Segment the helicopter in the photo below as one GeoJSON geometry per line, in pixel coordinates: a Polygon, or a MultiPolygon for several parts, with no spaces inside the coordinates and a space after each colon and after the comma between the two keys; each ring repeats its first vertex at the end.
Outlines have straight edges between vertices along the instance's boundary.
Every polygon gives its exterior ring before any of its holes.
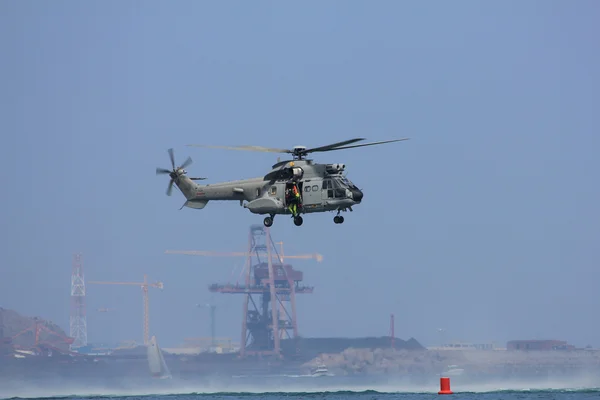
{"type": "Polygon", "coordinates": [[[175,183],[186,199],[181,208],[203,209],[210,200],[234,200],[254,214],[267,215],[263,222],[266,227],[272,226],[276,215],[291,215],[296,226],[301,226],[303,222],[302,214],[326,212],[338,212],[332,220],[337,224],[341,224],[345,221],[340,212],[353,211],[352,207],[362,203],[364,193],[344,175],[345,163],[318,163],[306,158],[308,154],[361,147],[408,140],[410,138],[406,138],[359,144],[352,144],[366,139],[360,137],[328,145],[310,148],[303,146],[296,146],[291,149],[282,149],[257,146],[218,146],[190,144],[186,146],[292,154],[292,159],[277,162],[266,175],[260,177],[201,185],[194,181],[207,179],[203,177],[188,177],[185,169],[193,163],[190,156],[176,168],[173,149],[168,149],[172,169],[157,168],[155,173],[169,175],[170,179],[166,193],[170,197],[175,183]],[[299,204],[296,212],[292,212],[286,193],[295,186],[299,196],[299,204]]]}

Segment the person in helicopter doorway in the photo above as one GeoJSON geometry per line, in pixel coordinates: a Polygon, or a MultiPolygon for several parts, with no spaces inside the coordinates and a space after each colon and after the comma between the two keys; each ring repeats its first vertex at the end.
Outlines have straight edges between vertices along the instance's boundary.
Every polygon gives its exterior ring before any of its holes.
{"type": "Polygon", "coordinates": [[[286,202],[291,213],[294,218],[298,215],[298,210],[301,206],[301,199],[299,191],[297,185],[294,180],[291,185],[286,189],[286,202]]]}

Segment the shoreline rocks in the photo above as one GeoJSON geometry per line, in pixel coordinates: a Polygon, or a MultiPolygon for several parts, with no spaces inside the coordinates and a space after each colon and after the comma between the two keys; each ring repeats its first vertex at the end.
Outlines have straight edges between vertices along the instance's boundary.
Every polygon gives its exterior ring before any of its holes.
{"type": "Polygon", "coordinates": [[[339,353],[324,353],[302,365],[308,369],[313,368],[322,363],[326,365],[331,372],[342,375],[357,374],[442,374],[449,366],[454,365],[472,374],[496,374],[500,371],[515,371],[536,369],[559,371],[600,369],[600,350],[544,351],[463,350],[418,350],[368,349],[349,348],[339,353]]]}

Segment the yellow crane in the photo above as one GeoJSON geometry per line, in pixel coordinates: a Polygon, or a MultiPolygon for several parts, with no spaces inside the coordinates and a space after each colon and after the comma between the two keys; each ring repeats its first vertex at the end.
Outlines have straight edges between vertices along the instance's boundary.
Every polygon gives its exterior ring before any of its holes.
{"type": "MultiPolygon", "coordinates": [[[[208,251],[186,250],[166,250],[164,254],[182,254],[186,255],[207,256],[241,257],[247,257],[253,254],[246,252],[222,252],[208,251]]],[[[314,259],[318,262],[322,262],[323,258],[322,254],[315,253],[311,254],[295,255],[283,255],[283,242],[275,242],[280,245],[281,250],[279,256],[283,259],[314,259]]]]}
{"type": "Polygon", "coordinates": [[[150,283],[147,280],[147,275],[144,274],[144,282],[118,282],[96,281],[89,281],[86,283],[93,284],[122,285],[127,285],[140,286],[142,290],[143,298],[144,310],[143,335],[144,345],[149,345],[149,306],[148,287],[154,287],[162,290],[164,286],[162,282],[150,283]]]}

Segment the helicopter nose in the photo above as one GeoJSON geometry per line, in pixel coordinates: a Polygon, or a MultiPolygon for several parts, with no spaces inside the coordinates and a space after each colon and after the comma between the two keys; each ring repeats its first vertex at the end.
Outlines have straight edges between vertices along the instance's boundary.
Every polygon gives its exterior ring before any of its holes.
{"type": "Polygon", "coordinates": [[[353,200],[358,203],[360,203],[363,197],[363,193],[361,190],[357,189],[353,189],[352,192],[353,196],[353,200]]]}

